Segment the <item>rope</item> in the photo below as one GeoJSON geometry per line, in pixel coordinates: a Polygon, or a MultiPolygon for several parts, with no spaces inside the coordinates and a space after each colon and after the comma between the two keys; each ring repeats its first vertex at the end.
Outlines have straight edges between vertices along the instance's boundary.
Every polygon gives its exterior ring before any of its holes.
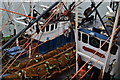
{"type": "MultiPolygon", "coordinates": [[[[2,27],[1,29],[0,27],[0,33],[2,31],[9,21],[10,19],[10,17],[8,21],[6,21],[6,22],[2,27]]],[[[23,4],[21,3],[15,10],[19,10],[21,5],[23,4]]],[[[5,2],[4,5],[5,7],[5,2]]],[[[9,8],[10,8],[10,7],[9,6],[9,8]]]]}
{"type": "MultiPolygon", "coordinates": [[[[45,27],[52,18],[53,17],[56,15],[52,15],[54,16],[50,16],[49,19],[41,30],[45,28],[45,27]],[[50,17],[51,17],[51,18],[50,19],[50,17]]],[[[36,34],[35,38],[37,36],[36,34]]],[[[54,13],[53,12],[53,14],[54,14],[54,13]]],[[[43,34],[43,33],[42,32],[42,34],[43,34]]],[[[41,38],[41,37],[40,36],[40,38],[41,38]]],[[[27,42],[26,41],[26,43],[27,43],[27,42]]],[[[28,43],[28,45],[29,45],[29,44],[28,43]]],[[[27,45],[27,47],[28,47],[28,46],[27,45]]],[[[13,58],[14,58],[14,57],[13,56],[13,58]]],[[[10,62],[10,61],[9,60],[9,62],[10,62]]]]}
{"type": "MultiPolygon", "coordinates": [[[[9,18],[8,22],[6,20],[6,22],[2,27],[0,30],[1,32],[7,24],[8,23],[10,19],[9,18]]],[[[21,4],[14,10],[19,10],[21,8],[18,8],[22,5],[21,4]]],[[[15,43],[15,42],[10,46],[11,49],[12,47],[15,43]]],[[[2,57],[3,59],[4,56],[7,52],[3,54],[2,57]]],[[[20,42],[24,40],[25,39],[21,40],[20,42]]],[[[9,8],[10,8],[10,7],[9,6],[9,8]]],[[[10,49],[9,48],[9,50],[10,50],[10,49]]]]}
{"type": "MultiPolygon", "coordinates": [[[[17,59],[21,54],[16,57],[16,58],[8,68],[7,67],[6,71],[4,71],[4,73],[2,75],[7,71],[7,69],[9,69],[11,66],[17,59]]],[[[26,46],[27,47],[29,44],[26,46]]],[[[44,29],[43,27],[42,29],[44,29]]],[[[35,46],[34,48],[36,48],[35,46]]]]}
{"type": "MultiPolygon", "coordinates": [[[[83,74],[85,75],[82,75],[82,78],[81,76],[79,80],[81,80],[92,68],[99,62],[97,61],[101,61],[99,60],[105,55],[103,55],[91,66],[93,67],[89,67],[91,68],[85,73],[83,74]]],[[[111,49],[109,49],[103,54],[105,54],[111,49]]]]}
{"type": "MultiPolygon", "coordinates": [[[[16,57],[14,60],[8,67],[2,74],[0,77],[2,77],[2,75],[4,75],[7,71],[14,63],[21,55],[24,55],[21,53],[17,56],[16,57]]],[[[31,39],[30,43],[28,43],[24,49],[25,49],[31,44],[34,39],[31,39]]],[[[35,36],[36,37],[38,34],[35,35],[35,36]]],[[[30,50],[26,51],[27,52],[30,50]]],[[[12,60],[11,58],[10,60],[12,60]]],[[[23,50],[22,51],[23,53],[23,50]]]]}
{"type": "MultiPolygon", "coordinates": [[[[62,33],[58,35],[53,37],[49,40],[47,40],[40,44],[27,51],[23,53],[18,55],[12,63],[10,64],[8,68],[4,71],[0,77],[2,77],[2,75],[4,75],[6,72],[13,64],[20,56],[36,48],[45,43],[49,41],[62,34],[62,33]]],[[[25,46],[28,47],[28,46],[29,45],[25,46]]]]}
{"type": "MultiPolygon", "coordinates": [[[[49,22],[57,13],[58,12],[54,13],[56,12],[52,13],[46,21],[48,21],[44,23],[46,24],[39,30],[42,30],[47,26],[49,22]]],[[[39,40],[40,40],[44,32],[42,32],[40,37],[39,40]]],[[[28,63],[26,66],[27,68],[28,63]]],[[[34,49],[34,51],[33,54],[35,51],[34,49]]],[[[59,8],[59,7],[58,6],[58,8],[59,8]]],[[[60,10],[59,9],[59,11],[60,11],[60,10]]],[[[38,42],[39,44],[39,41],[38,42]]]]}
{"type": "Polygon", "coordinates": [[[7,21],[6,21],[4,25],[0,28],[0,33],[8,23],[10,19],[7,21]]]}
{"type": "MultiPolygon", "coordinates": [[[[55,37],[59,37],[58,36],[63,34],[64,33],[60,33],[60,34],[53,37],[48,40],[47,40],[33,48],[31,50],[36,48],[37,47],[38,47],[43,44],[55,38],[55,37]]],[[[37,65],[35,64],[33,65],[32,66],[37,65]]],[[[29,68],[28,66],[27,70],[29,68]]],[[[31,67],[31,66],[30,66],[30,67],[31,67]]]]}
{"type": "MultiPolygon", "coordinates": [[[[21,54],[16,57],[16,58],[8,68],[7,67],[6,71],[4,71],[4,73],[2,75],[7,71],[7,69],[9,69],[11,66],[17,59],[21,54]]],[[[29,46],[29,44],[25,47],[25,48],[29,46]]],[[[35,46],[34,48],[36,48],[35,46]]],[[[42,29],[43,29],[43,28],[42,27],[42,29]]],[[[22,55],[23,55],[24,54],[22,54],[22,55]]]]}
{"type": "MultiPolygon", "coordinates": [[[[9,18],[8,22],[6,20],[6,24],[4,24],[0,30],[2,31],[7,24],[8,23],[10,19],[9,18]]],[[[8,61],[8,62],[2,69],[0,72],[7,66],[7,64],[9,64],[9,62],[17,55],[15,55],[11,58],[12,59],[8,61]]],[[[18,10],[21,5],[20,3],[20,5],[14,10],[18,10]]],[[[2,59],[3,58],[8,51],[2,55],[2,59]]],[[[9,47],[12,48],[15,43],[15,42],[9,47]]],[[[21,42],[25,39],[22,40],[18,42],[21,42]]],[[[29,41],[29,40],[28,39],[28,41],[29,41]]],[[[23,46],[24,46],[24,45],[23,44],[23,46]]],[[[9,48],[9,50],[10,50],[10,49],[9,48]]]]}
{"type": "MultiPolygon", "coordinates": [[[[13,48],[13,47],[16,42],[15,42],[9,47],[12,48],[13,48]]],[[[3,54],[1,58],[3,58],[8,51],[7,52],[3,54]]],[[[26,40],[24,39],[20,41],[19,42],[19,43],[23,41],[24,40],[26,40]]],[[[10,49],[9,48],[9,50],[10,50],[10,49]]]]}
{"type": "MultiPolygon", "coordinates": [[[[18,54],[15,54],[8,62],[2,69],[0,72],[8,65],[10,61],[13,61],[11,60],[15,58],[14,57],[18,54]]],[[[25,44],[29,42],[30,39],[28,39],[24,45],[21,47],[25,46],[25,44]]],[[[32,35],[34,35],[36,33],[34,32],[32,35]]],[[[14,42],[12,45],[14,45],[16,43],[14,42]]],[[[36,37],[36,36],[35,35],[35,37],[36,37]]],[[[23,40],[22,39],[22,41],[23,41],[23,40]]],[[[27,45],[27,47],[28,47],[28,46],[27,45]]],[[[10,50],[10,49],[9,48],[9,50],[10,50]]],[[[18,52],[18,51],[17,50],[17,52],[18,52]]],[[[6,51],[6,53],[7,53],[7,52],[6,51]]],[[[5,54],[4,53],[4,55],[5,55],[5,54]]]]}
{"type": "Polygon", "coordinates": [[[72,7],[71,10],[72,10],[76,7],[78,6],[86,0],[83,0],[81,3],[81,1],[77,4],[72,7]]]}
{"type": "MultiPolygon", "coordinates": [[[[82,69],[82,68],[86,66],[87,64],[95,55],[105,44],[111,37],[113,35],[109,35],[111,36],[102,44],[103,45],[99,47],[101,48],[97,48],[99,49],[92,55],[90,59],[88,59],[88,61],[78,70],[80,71],[77,71],[75,75],[70,79],[72,80],[76,75],[77,77],[77,75],[82,69]]],[[[116,32],[120,26],[114,31],[116,32]]],[[[102,57],[103,57],[103,56],[102,55],[102,57]]]]}
{"type": "MultiPolygon", "coordinates": [[[[16,55],[16,53],[8,62],[2,69],[0,72],[9,64],[9,62],[13,60],[16,55]]],[[[15,43],[15,42],[11,45],[13,46],[15,43]]],[[[18,10],[20,6],[16,9],[17,10],[18,10]]],[[[22,47],[26,45],[24,43],[24,45],[22,47]]],[[[32,35],[35,34],[34,32],[32,35]]],[[[27,43],[29,40],[26,42],[27,43]]],[[[7,52],[4,54],[5,55],[7,52]]],[[[17,50],[17,52],[18,52],[18,51],[17,50]]],[[[3,56],[2,55],[2,57],[3,57],[3,56]]]]}
{"type": "MultiPolygon", "coordinates": [[[[8,5],[7,3],[6,6],[4,1],[3,4],[6,10],[7,8],[9,10],[11,7],[8,1],[8,5]]],[[[9,13],[7,13],[7,14],[10,20],[11,19],[12,19],[9,13]]]]}
{"type": "Polygon", "coordinates": [[[0,8],[0,10],[6,11],[12,13],[23,16],[33,19],[36,17],[29,16],[22,14],[15,12],[11,11],[6,9],[0,8]]]}
{"type": "MultiPolygon", "coordinates": [[[[9,66],[2,74],[0,77],[6,73],[6,72],[14,63],[20,56],[31,50],[37,48],[35,47],[31,49],[21,54],[21,52],[15,59],[9,66]]],[[[33,40],[32,38],[31,42],[23,49],[26,49],[30,44],[33,40]]],[[[44,29],[43,27],[42,29],[44,29]]],[[[37,33],[37,35],[38,35],[38,34],[37,33]]],[[[36,37],[36,36],[35,35],[35,37],[36,37]]]]}
{"type": "MultiPolygon", "coordinates": [[[[4,69],[6,68],[4,67],[8,67],[7,66],[14,58],[17,54],[15,54],[7,63],[2,69],[0,72],[4,69]]],[[[22,47],[26,45],[26,43],[28,43],[30,39],[28,39],[24,45],[22,47]]],[[[27,45],[25,49],[29,46],[27,45]]],[[[35,37],[36,37],[36,36],[35,35],[35,37]]],[[[19,51],[20,51],[20,50],[19,49],[19,51]]],[[[17,52],[18,52],[18,51],[17,50],[17,52]]],[[[23,51],[22,50],[22,52],[23,52],[23,51]]],[[[6,53],[7,53],[7,52],[6,51],[6,53]]],[[[4,55],[5,55],[5,54],[4,53],[4,55]]]]}
{"type": "MultiPolygon", "coordinates": [[[[28,43],[29,39],[28,41],[25,43],[28,43]]],[[[34,32],[32,35],[35,34],[34,32]]],[[[24,43],[23,47],[25,45],[24,43]]],[[[41,28],[41,30],[42,30],[42,29],[41,28]]],[[[35,35],[35,37],[36,37],[36,36],[35,35]]],[[[14,57],[13,56],[13,58],[14,58],[14,57]]]]}
{"type": "MultiPolygon", "coordinates": [[[[14,57],[10,60],[9,60],[8,64],[9,63],[14,57]]],[[[34,32],[32,35],[35,34],[34,32]]],[[[24,43],[23,47],[25,45],[24,43]]],[[[29,40],[26,42],[27,43],[29,40]]],[[[14,54],[14,56],[15,56],[15,55],[14,54]]]]}

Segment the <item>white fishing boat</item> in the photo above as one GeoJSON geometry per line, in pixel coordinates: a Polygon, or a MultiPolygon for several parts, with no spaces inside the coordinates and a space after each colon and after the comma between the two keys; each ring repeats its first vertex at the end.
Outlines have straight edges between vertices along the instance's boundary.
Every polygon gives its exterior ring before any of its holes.
{"type": "Polygon", "coordinates": [[[42,9],[43,13],[39,13],[39,9],[36,8],[38,5],[36,6],[37,3],[31,3],[30,1],[30,9],[29,14],[27,13],[25,9],[27,5],[27,3],[21,3],[22,6],[25,13],[26,14],[16,12],[15,10],[11,8],[10,10],[2,8],[0,9],[8,12],[8,15],[12,15],[10,19],[10,24],[14,24],[16,30],[17,23],[18,24],[24,26],[22,30],[18,32],[16,31],[15,35],[4,44],[0,50],[0,51],[4,51],[3,54],[2,58],[9,60],[7,64],[4,64],[2,73],[1,77],[6,80],[15,79],[15,80],[24,79],[32,79],[36,80],[41,79],[57,79],[58,74],[63,74],[63,72],[68,70],[72,70],[75,69],[75,63],[76,63],[76,74],[74,70],[73,73],[76,75],[65,75],[71,80],[73,79],[78,80],[115,80],[113,79],[118,80],[120,72],[119,65],[120,42],[119,41],[119,28],[120,22],[119,24],[120,9],[119,11],[120,6],[120,2],[112,1],[110,3],[110,8],[109,6],[105,7],[108,8],[108,12],[106,14],[104,18],[101,18],[99,11],[97,10],[100,5],[104,2],[104,0],[100,1],[97,5],[93,0],[90,0],[90,8],[88,4],[88,8],[82,11],[84,11],[84,16],[81,17],[78,13],[77,7],[83,3],[84,3],[84,1],[72,2],[67,8],[65,3],[60,1],[61,2],[56,2],[50,6],[42,5],[38,6],[43,8],[42,9]],[[5,56],[3,55],[7,55],[8,59],[3,57],[5,56]],[[75,51],[76,53],[76,62],[75,61],[75,51]],[[76,42],[76,51],[74,45],[76,42]],[[15,16],[15,14],[16,14],[21,16],[15,16]],[[94,15],[93,12],[97,12],[94,15]],[[13,46],[10,45],[12,44],[13,46]],[[25,61],[24,63],[22,62],[25,61]]]}

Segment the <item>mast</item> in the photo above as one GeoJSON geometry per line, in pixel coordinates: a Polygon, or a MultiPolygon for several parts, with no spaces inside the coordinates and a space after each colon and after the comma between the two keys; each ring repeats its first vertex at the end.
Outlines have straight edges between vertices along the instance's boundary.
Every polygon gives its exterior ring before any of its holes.
{"type": "Polygon", "coordinates": [[[112,34],[109,46],[108,50],[109,48],[108,54],[106,56],[105,64],[104,64],[102,77],[104,77],[104,73],[105,73],[109,66],[109,63],[111,58],[110,49],[111,49],[114,37],[115,33],[116,35],[115,31],[117,27],[120,14],[120,1],[118,5],[119,6],[117,12],[115,19],[115,22],[113,27],[112,34]]]}
{"type": "Polygon", "coordinates": [[[39,16],[34,20],[30,22],[28,26],[22,30],[16,35],[12,38],[6,43],[4,44],[0,50],[1,51],[6,48],[9,44],[16,40],[16,38],[17,38],[22,34],[28,29],[35,23],[37,22],[48,12],[60,2],[56,2],[52,5],[45,11],[39,16]]]}
{"type": "MultiPolygon", "coordinates": [[[[78,25],[78,7],[76,7],[75,10],[75,36],[76,48],[76,73],[78,70],[78,27],[77,29],[78,25]]],[[[75,0],[75,4],[76,3],[79,1],[75,0]]]]}
{"type": "MultiPolygon", "coordinates": [[[[17,25],[14,21],[13,25],[14,23],[13,27],[14,25],[14,34],[15,36],[18,32],[17,27],[17,25]]],[[[19,42],[17,37],[16,41],[16,45],[19,46],[19,42]]],[[[11,14],[12,16],[11,16],[14,20],[15,14],[13,14],[13,16],[11,12],[11,14]]],[[[14,11],[13,7],[11,7],[13,11],[14,11]]],[[[12,5],[14,5],[13,3],[12,5]]]]}
{"type": "MultiPolygon", "coordinates": [[[[14,24],[14,29],[15,35],[18,33],[16,24],[14,24]]],[[[19,46],[19,42],[17,37],[16,41],[16,45],[19,46]]]]}
{"type": "MultiPolygon", "coordinates": [[[[35,3],[31,1],[33,0],[30,0],[30,12],[31,16],[33,16],[34,4],[35,3]]],[[[31,58],[32,53],[31,48],[32,50],[32,44],[30,44],[29,47],[29,58],[31,58]]],[[[33,24],[33,26],[34,26],[34,25],[33,24]]]]}

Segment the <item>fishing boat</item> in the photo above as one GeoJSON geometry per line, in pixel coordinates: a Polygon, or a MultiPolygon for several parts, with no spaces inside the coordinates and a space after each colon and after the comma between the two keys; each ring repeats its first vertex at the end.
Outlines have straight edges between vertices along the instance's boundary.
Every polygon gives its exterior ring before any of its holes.
{"type": "Polygon", "coordinates": [[[98,5],[102,3],[103,2],[98,3],[95,7],[95,2],[91,0],[91,7],[87,8],[84,14],[86,14],[85,15],[87,19],[85,19],[84,19],[80,25],[81,26],[77,28],[75,32],[76,32],[76,37],[77,35],[76,41],[77,51],[76,49],[77,55],[77,56],[81,56],[82,60],[85,62],[83,66],[82,67],[76,66],[77,72],[72,78],[73,79],[75,79],[77,76],[77,79],[82,80],[119,80],[119,70],[118,66],[120,65],[119,62],[119,58],[120,48],[119,43],[120,43],[118,38],[115,37],[118,36],[119,36],[119,19],[120,15],[119,11],[120,6],[119,5],[120,2],[119,1],[117,2],[115,1],[111,2],[111,7],[107,6],[108,10],[109,10],[106,14],[106,18],[108,19],[102,19],[100,15],[98,10],[97,9],[98,5]],[[96,14],[99,18],[98,22],[93,20],[94,21],[91,21],[89,19],[91,18],[92,19],[90,14],[91,14],[92,11],[96,10],[96,14]],[[100,23],[102,23],[102,26],[100,26],[100,23]],[[117,7],[117,8],[114,6],[115,4],[117,7]],[[99,24],[99,27],[95,27],[98,26],[99,24]],[[90,21],[88,22],[87,20],[88,20],[90,21]],[[88,12],[87,14],[85,13],[88,12]],[[112,7],[113,6],[115,7],[112,7]]]}
{"type": "MultiPolygon", "coordinates": [[[[17,38],[22,34],[26,32],[22,38],[23,42],[21,43],[16,41],[16,44],[17,43],[21,44],[19,49],[16,50],[16,46],[14,52],[18,55],[11,55],[14,56],[7,66],[4,64],[6,66],[3,70],[2,75],[3,79],[8,80],[31,79],[36,80],[41,79],[45,80],[56,79],[56,77],[62,74],[66,71],[70,71],[70,70],[74,69],[74,73],[68,73],[67,78],[63,78],[61,79],[70,80],[113,80],[119,78],[119,55],[120,51],[119,44],[119,29],[115,30],[115,27],[119,28],[119,6],[119,2],[113,1],[111,2],[110,7],[108,5],[107,7],[109,11],[106,15],[105,18],[102,19],[98,10],[97,9],[103,2],[105,0],[103,0],[99,3],[96,6],[95,1],[91,0],[91,6],[84,10],[84,13],[83,13],[85,17],[81,17],[77,15],[77,8],[74,12],[74,10],[79,4],[83,4],[81,2],[75,3],[77,2],[74,2],[67,8],[63,2],[57,2],[50,6],[50,7],[41,5],[45,8],[43,13],[38,13],[38,12],[33,6],[32,9],[31,14],[24,15],[20,14],[18,15],[21,15],[25,17],[14,18],[13,20],[26,26],[28,27],[26,27],[2,46],[1,50],[8,50],[5,52],[11,52],[11,48],[9,49],[5,49],[9,44],[17,38]],[[96,11],[96,15],[90,15],[95,11],[96,11]],[[63,12],[61,11],[63,6],[65,9],[63,12]],[[21,57],[21,60],[20,58],[21,54],[26,56],[21,57]],[[98,18],[95,16],[98,16],[99,20],[95,18],[98,18]],[[117,33],[115,34],[114,35],[114,30],[117,33]],[[32,18],[31,22],[29,18],[32,18]],[[76,67],[76,73],[75,70],[75,65],[76,67]],[[67,23],[69,21],[70,25],[67,23]],[[115,37],[113,36],[117,36],[117,38],[115,37]],[[24,48],[20,47],[23,46],[24,48]],[[27,53],[27,55],[24,54],[27,53]],[[80,18],[79,20],[77,19],[80,18]],[[95,27],[98,26],[100,27],[95,27]],[[76,44],[76,49],[75,47],[76,44]]],[[[11,11],[2,9],[2,10],[16,14],[18,13],[11,11]]],[[[13,47],[12,51],[15,48],[13,47]]],[[[6,53],[9,54],[11,53],[6,53]]]]}
{"type": "Polygon", "coordinates": [[[34,9],[33,8],[33,13],[32,13],[27,16],[28,15],[23,15],[19,13],[16,13],[16,12],[4,9],[0,9],[11,13],[12,13],[24,16],[24,17],[21,17],[17,18],[13,17],[13,21],[21,24],[26,26],[28,27],[26,27],[6,42],[3,45],[1,49],[3,52],[2,54],[5,56],[2,56],[3,60],[2,76],[1,76],[3,80],[8,80],[15,79],[13,80],[20,79],[32,79],[33,77],[36,79],[48,79],[53,78],[59,74],[61,74],[65,71],[75,66],[75,54],[74,45],[75,47],[74,38],[74,34],[71,28],[68,24],[69,21],[65,14],[60,12],[64,4],[63,2],[56,2],[49,7],[42,13],[41,14],[39,13],[34,9]],[[38,69],[40,70],[39,73],[35,73],[39,70],[38,69]],[[36,70],[31,71],[29,71],[33,69],[33,68],[36,70]],[[29,18],[30,18],[34,18],[30,20],[29,18]],[[10,44],[15,44],[11,46],[10,44]],[[45,68],[45,73],[43,72],[44,70],[45,68]],[[34,13],[35,10],[37,13],[34,13]],[[23,18],[25,17],[29,17],[27,18],[23,18]],[[33,15],[33,17],[30,16],[33,15]],[[42,18],[41,20],[39,19],[42,18]],[[34,73],[32,72],[35,71],[34,73]],[[33,75],[28,75],[31,74],[33,75]],[[62,18],[61,16],[62,14],[62,18]],[[16,39],[16,43],[15,41],[16,39]]]}
{"type": "Polygon", "coordinates": [[[65,45],[52,51],[41,56],[36,58],[37,57],[30,58],[32,59],[27,59],[26,61],[22,61],[20,60],[15,63],[16,64],[12,66],[8,71],[9,74],[3,78],[6,80],[15,79],[15,80],[18,79],[33,79],[31,78],[38,79],[53,79],[57,76],[63,73],[63,72],[72,68],[75,66],[75,52],[72,51],[73,48],[74,50],[75,45],[71,44],[66,44],[68,45],[65,45]]]}

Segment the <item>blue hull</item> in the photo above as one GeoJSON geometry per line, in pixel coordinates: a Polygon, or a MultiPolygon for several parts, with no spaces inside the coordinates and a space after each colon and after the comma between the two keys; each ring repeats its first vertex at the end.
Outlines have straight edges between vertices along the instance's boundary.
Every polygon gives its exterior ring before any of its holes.
{"type": "MultiPolygon", "coordinates": [[[[74,36],[74,32],[72,32],[74,31],[70,32],[68,37],[67,37],[63,34],[47,42],[43,44],[38,47],[38,52],[41,52],[39,53],[44,54],[57,48],[62,46],[71,42],[74,42],[75,41],[74,38],[75,40],[74,36]]],[[[42,42],[39,42],[40,45],[42,42]]],[[[37,42],[39,41],[34,41],[37,42]]]]}

